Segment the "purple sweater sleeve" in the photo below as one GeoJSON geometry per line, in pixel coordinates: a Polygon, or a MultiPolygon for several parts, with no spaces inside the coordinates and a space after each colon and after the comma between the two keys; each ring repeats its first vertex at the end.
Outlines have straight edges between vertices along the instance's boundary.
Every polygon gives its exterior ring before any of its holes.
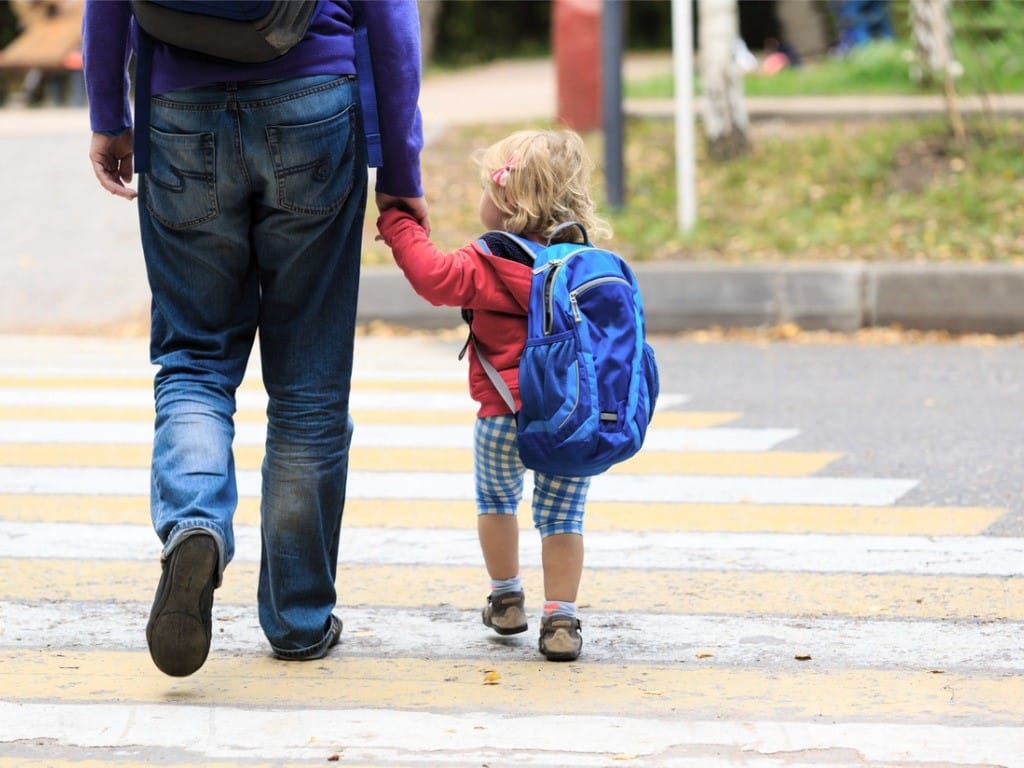
{"type": "MultiPolygon", "coordinates": [[[[364,17],[371,44],[383,149],[384,166],[377,171],[376,191],[403,197],[423,195],[419,159],[423,144],[421,120],[418,105],[420,82],[419,22],[416,0],[363,0],[364,17]]],[[[352,36],[352,3],[348,0],[328,0],[304,40],[280,59],[260,65],[243,65],[199,59],[158,43],[155,47],[152,90],[154,94],[220,82],[327,74],[347,75],[355,72],[352,36]]],[[[92,130],[112,130],[132,125],[129,97],[128,63],[133,52],[135,32],[128,0],[86,0],[83,18],[83,61],[92,130]]]]}
{"type": "Polygon", "coordinates": [[[112,2],[108,0],[86,0],[83,16],[83,68],[89,105],[90,123],[93,131],[116,130],[133,124],[129,104],[129,82],[128,67],[131,51],[129,40],[131,15],[129,2],[112,2]]]}
{"type": "Polygon", "coordinates": [[[370,43],[379,113],[384,164],[377,172],[376,191],[403,197],[417,197],[423,194],[421,183],[419,158],[423,145],[422,121],[418,106],[421,66],[419,17],[416,0],[368,0],[363,3],[363,15],[370,43]]]}

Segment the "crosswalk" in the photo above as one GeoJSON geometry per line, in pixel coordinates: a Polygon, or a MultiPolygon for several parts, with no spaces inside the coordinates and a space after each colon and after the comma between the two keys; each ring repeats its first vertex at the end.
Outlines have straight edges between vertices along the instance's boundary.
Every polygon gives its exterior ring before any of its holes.
{"type": "MultiPolygon", "coordinates": [[[[594,481],[586,518],[587,561],[580,596],[585,641],[583,657],[573,664],[546,664],[536,649],[536,618],[527,634],[500,639],[478,621],[487,585],[475,533],[471,469],[472,405],[450,343],[431,337],[359,337],[353,403],[356,423],[338,581],[344,640],[334,653],[318,663],[288,664],[272,660],[256,619],[257,510],[265,399],[255,378],[240,392],[236,456],[241,500],[236,518],[237,553],[215,598],[213,651],[202,671],[184,680],[165,677],[153,667],[145,647],[144,626],[159,573],[159,544],[148,522],[152,398],[144,342],[0,339],[0,767],[177,766],[437,765],[664,766],[1024,766],[1024,541],[984,535],[1003,509],[910,507],[900,501],[917,483],[916,478],[839,476],[828,471],[842,451],[787,451],[794,428],[746,429],[740,412],[707,411],[683,392],[665,392],[643,453],[594,481]]],[[[540,546],[524,502],[521,517],[523,579],[534,616],[541,600],[540,546]]]]}

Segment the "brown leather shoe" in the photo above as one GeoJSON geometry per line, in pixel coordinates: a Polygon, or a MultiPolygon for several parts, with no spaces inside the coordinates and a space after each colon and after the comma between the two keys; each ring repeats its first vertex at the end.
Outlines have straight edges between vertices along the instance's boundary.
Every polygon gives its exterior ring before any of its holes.
{"type": "Polygon", "coordinates": [[[527,619],[524,607],[525,603],[524,591],[511,591],[500,593],[491,593],[487,599],[487,604],[482,611],[482,620],[485,625],[495,630],[498,634],[505,635],[517,634],[526,631],[528,627],[527,619]]]}

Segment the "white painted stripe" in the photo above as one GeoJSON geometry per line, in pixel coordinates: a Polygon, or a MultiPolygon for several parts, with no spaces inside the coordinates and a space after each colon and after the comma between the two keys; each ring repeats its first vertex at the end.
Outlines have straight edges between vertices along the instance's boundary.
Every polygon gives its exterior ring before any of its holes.
{"type": "MultiPolygon", "coordinates": [[[[151,444],[153,437],[152,423],[134,422],[33,420],[0,420],[0,443],[62,444],[71,443],[96,444],[151,444]]],[[[796,430],[724,428],[658,428],[653,425],[647,435],[644,450],[654,451],[751,452],[765,451],[796,435],[796,430]]],[[[472,447],[473,424],[444,426],[434,425],[396,425],[360,424],[357,413],[353,441],[356,446],[393,446],[439,448],[444,447],[472,447]]],[[[264,424],[238,423],[236,427],[236,445],[264,445],[266,429],[264,424]]]]}
{"type": "MultiPolygon", "coordinates": [[[[601,611],[599,598],[594,608],[581,608],[587,663],[622,663],[626,654],[630,664],[683,664],[699,661],[706,666],[769,666],[778,671],[803,667],[796,655],[809,655],[816,668],[845,669],[919,669],[923,665],[948,672],[974,671],[1024,673],[1024,658],[1019,651],[1024,623],[935,620],[864,620],[766,616],[735,616],[601,611]]],[[[446,658],[512,661],[537,660],[536,633],[540,602],[527,606],[531,630],[503,640],[482,625],[478,608],[467,612],[448,605],[401,609],[401,632],[395,632],[395,608],[347,607],[342,586],[338,611],[344,622],[342,645],[346,656],[419,658],[425,647],[446,658]]],[[[5,631],[0,636],[0,648],[35,648],[43,634],[47,647],[144,650],[149,605],[137,603],[0,601],[5,631]]],[[[266,651],[266,640],[260,628],[254,604],[229,604],[214,600],[215,652],[257,654],[266,651]]]]}
{"type": "MultiPolygon", "coordinates": [[[[599,532],[586,534],[587,568],[673,569],[682,571],[723,571],[786,572],[1017,576],[1024,561],[1024,539],[1005,537],[951,537],[741,533],[599,532]]],[[[116,524],[97,526],[81,523],[33,523],[4,521],[0,523],[0,557],[135,560],[156,559],[160,549],[158,539],[148,526],[116,524]]],[[[478,566],[481,561],[475,526],[461,529],[350,528],[343,535],[340,560],[345,564],[478,566]]],[[[235,526],[236,560],[255,563],[259,556],[259,532],[256,526],[235,526]]],[[[540,567],[539,536],[522,536],[520,557],[524,567],[540,567]]]]}
{"type": "MultiPolygon", "coordinates": [[[[708,503],[799,504],[854,506],[885,506],[893,504],[917,484],[916,480],[894,479],[811,477],[782,478],[768,477],[643,475],[606,474],[594,478],[588,498],[593,501],[708,503]]],[[[69,467],[54,468],[23,467],[0,467],[0,493],[127,495],[149,495],[150,474],[148,469],[69,467]]],[[[368,499],[381,498],[471,500],[475,497],[470,473],[352,471],[348,477],[348,497],[368,499]]],[[[241,496],[254,497],[259,496],[261,483],[259,470],[238,471],[238,488],[241,496]]],[[[532,477],[528,472],[525,484],[526,498],[532,493],[532,477]]]]}
{"type": "MultiPolygon", "coordinates": [[[[76,388],[0,388],[0,406],[89,406],[153,408],[153,394],[148,390],[136,388],[76,388]]],[[[477,406],[467,393],[399,390],[390,391],[353,389],[351,397],[351,410],[436,411],[474,411],[477,406]]],[[[235,400],[239,408],[266,409],[267,397],[262,391],[240,389],[235,400]]]]}
{"type": "MultiPolygon", "coordinates": [[[[148,389],[132,388],[22,388],[0,387],[0,406],[81,406],[153,408],[153,394],[148,389]]],[[[349,405],[353,411],[367,410],[416,411],[442,411],[475,412],[478,406],[467,393],[403,390],[372,390],[353,388],[349,405]]],[[[261,390],[240,389],[235,397],[238,408],[265,410],[268,398],[261,390]]],[[[659,410],[680,406],[688,400],[686,395],[665,394],[659,400],[659,410]]]]}
{"type": "Polygon", "coordinates": [[[794,768],[821,766],[824,755],[830,768],[860,768],[868,764],[1019,765],[1024,748],[1024,729],[1009,727],[954,726],[926,724],[689,721],[682,717],[673,719],[565,714],[512,716],[489,713],[436,713],[372,708],[344,709],[261,709],[168,703],[157,704],[111,704],[96,702],[77,704],[0,702],[0,742],[48,740],[55,747],[147,749],[156,762],[166,762],[157,750],[167,750],[186,759],[237,759],[257,761],[322,761],[339,744],[345,764],[461,765],[491,763],[515,744],[515,765],[608,766],[611,760],[670,768],[724,768],[741,763],[749,768],[776,768],[783,763],[794,768]]]}

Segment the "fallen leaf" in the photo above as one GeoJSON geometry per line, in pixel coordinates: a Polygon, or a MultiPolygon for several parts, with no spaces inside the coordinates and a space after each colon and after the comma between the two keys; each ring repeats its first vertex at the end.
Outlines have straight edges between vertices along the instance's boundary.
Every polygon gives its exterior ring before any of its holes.
{"type": "Polygon", "coordinates": [[[798,654],[793,657],[799,661],[806,661],[812,658],[810,654],[798,654]]]}
{"type": "Polygon", "coordinates": [[[697,653],[696,656],[697,659],[703,659],[712,658],[713,654],[711,652],[703,651],[697,653]]]}
{"type": "Polygon", "coordinates": [[[484,675],[483,682],[486,685],[495,685],[500,684],[501,674],[494,670],[486,670],[484,675]]]}

